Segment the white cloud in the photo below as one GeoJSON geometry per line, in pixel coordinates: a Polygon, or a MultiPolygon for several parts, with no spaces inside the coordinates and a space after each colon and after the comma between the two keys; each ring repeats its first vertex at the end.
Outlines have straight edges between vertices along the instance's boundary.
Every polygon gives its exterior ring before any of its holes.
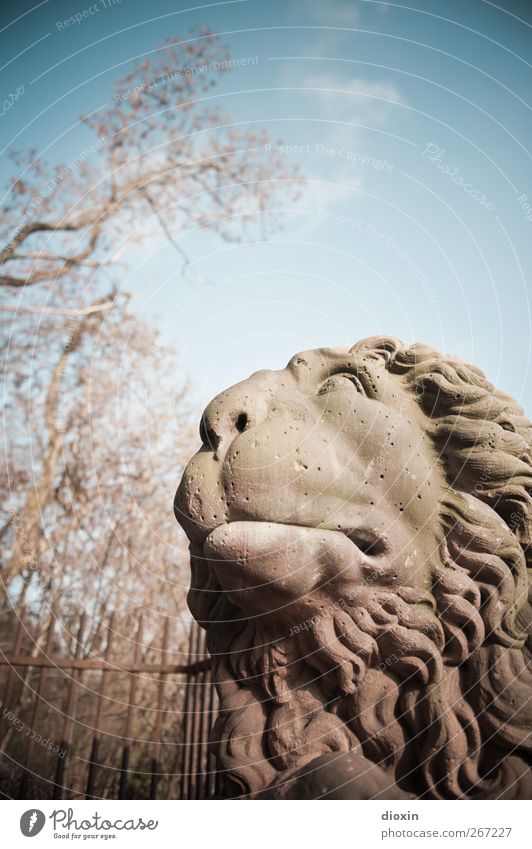
{"type": "Polygon", "coordinates": [[[360,4],[353,1],[355,0],[328,0],[328,3],[323,0],[307,0],[303,3],[296,3],[295,6],[299,14],[311,19],[314,22],[318,21],[326,26],[355,26],[359,23],[360,4]]]}
{"type": "Polygon", "coordinates": [[[322,116],[342,120],[369,123],[383,125],[387,120],[391,110],[405,102],[398,88],[392,81],[372,81],[358,77],[350,77],[333,72],[325,71],[304,76],[300,84],[320,107],[322,116]]]}

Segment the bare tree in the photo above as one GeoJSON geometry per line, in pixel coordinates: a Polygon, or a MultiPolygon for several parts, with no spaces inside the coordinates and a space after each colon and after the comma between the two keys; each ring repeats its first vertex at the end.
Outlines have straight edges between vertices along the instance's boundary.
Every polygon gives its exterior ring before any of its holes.
{"type": "Polygon", "coordinates": [[[186,558],[180,553],[170,507],[181,456],[185,457],[192,437],[186,387],[173,388],[169,353],[158,342],[157,333],[131,312],[126,303],[64,323],[64,318],[49,319],[45,334],[36,335],[31,328],[40,320],[32,314],[27,315],[25,337],[31,341],[31,358],[27,357],[30,344],[10,350],[6,378],[8,403],[4,418],[4,432],[9,434],[6,450],[10,463],[4,494],[3,547],[7,554],[0,575],[16,604],[30,593],[33,600],[41,598],[48,604],[56,588],[67,608],[76,598],[92,609],[133,605],[149,604],[159,596],[173,612],[183,603],[186,558]]]}
{"type": "MultiPolygon", "coordinates": [[[[56,619],[54,651],[63,656],[101,657],[107,642],[109,621],[126,660],[131,660],[140,612],[144,614],[144,635],[138,648],[140,660],[149,657],[152,644],[159,646],[163,616],[171,617],[171,646],[175,663],[185,663],[189,615],[185,609],[188,563],[185,540],[177,534],[171,508],[172,494],[192,441],[187,385],[174,385],[173,354],[162,346],[155,330],[131,311],[127,299],[115,299],[113,306],[76,317],[47,314],[45,319],[33,312],[18,317],[17,336],[7,348],[5,384],[7,402],[2,421],[9,464],[2,491],[2,548],[5,555],[0,574],[0,585],[13,611],[25,608],[35,639],[26,639],[23,653],[36,655],[45,648],[50,620],[56,619]],[[86,621],[81,648],[75,642],[83,617],[86,621]]],[[[98,675],[88,673],[79,692],[73,748],[77,755],[69,762],[67,782],[72,794],[84,786],[92,736],[98,675]]],[[[5,721],[0,730],[0,749],[9,754],[0,761],[0,781],[11,795],[19,791],[20,771],[15,768],[18,759],[31,756],[32,786],[49,793],[47,781],[38,784],[37,775],[49,776],[53,765],[39,746],[27,751],[13,724],[5,721]]],[[[122,734],[130,685],[127,674],[114,676],[105,706],[105,728],[112,733],[104,738],[104,756],[119,763],[119,739],[112,732],[122,734]]],[[[68,680],[59,670],[48,674],[47,694],[39,708],[39,723],[56,742],[60,739],[68,680]]],[[[153,734],[155,688],[152,675],[137,682],[134,728],[135,750],[140,758],[153,734]]],[[[32,726],[35,678],[25,669],[18,671],[16,700],[9,707],[32,726]]],[[[183,718],[183,685],[175,681],[167,687],[165,710],[179,724],[183,718]]],[[[4,609],[0,618],[0,648],[11,650],[17,618],[4,609]]],[[[168,757],[174,756],[180,731],[175,727],[171,736],[168,757]]],[[[117,771],[99,776],[111,782],[117,771]]]]}
{"type": "Polygon", "coordinates": [[[0,235],[5,246],[0,250],[0,285],[13,289],[61,279],[80,285],[95,269],[112,266],[123,255],[128,241],[138,242],[159,228],[188,262],[179,241],[180,232],[189,227],[213,229],[225,239],[237,239],[258,224],[268,231],[276,222],[266,211],[284,189],[293,192],[298,171],[287,169],[279,157],[264,157],[267,133],[241,128],[224,116],[209,94],[220,75],[232,70],[236,62],[214,34],[203,28],[184,40],[169,39],[151,58],[138,63],[115,87],[111,104],[82,120],[94,139],[71,163],[51,169],[45,166],[35,151],[14,156],[17,172],[4,203],[0,235]]]}
{"type": "MultiPolygon", "coordinates": [[[[286,169],[278,157],[264,157],[265,134],[238,127],[225,118],[209,95],[219,76],[231,71],[236,61],[215,35],[201,28],[182,41],[171,39],[133,67],[115,86],[111,103],[82,121],[95,140],[70,163],[49,170],[35,151],[13,157],[18,170],[5,200],[1,227],[5,243],[0,255],[0,281],[8,298],[12,289],[24,289],[23,304],[1,302],[6,348],[4,381],[7,475],[3,482],[5,514],[1,532],[5,554],[0,575],[13,601],[60,583],[63,594],[75,586],[81,590],[91,573],[86,561],[92,559],[100,579],[121,556],[128,564],[120,573],[120,584],[134,583],[135,568],[158,569],[168,565],[160,550],[150,552],[162,515],[172,521],[145,454],[147,434],[138,430],[146,409],[131,419],[148,376],[158,375],[159,386],[171,385],[175,356],[160,347],[154,328],[136,318],[129,299],[121,290],[116,264],[129,242],[137,244],[158,229],[187,261],[179,241],[182,231],[191,226],[213,230],[226,239],[238,239],[260,226],[270,232],[276,217],[268,212],[280,194],[297,190],[298,173],[286,169]],[[129,393],[121,408],[124,441],[116,438],[117,421],[109,421],[108,408],[126,385],[129,393]],[[128,381],[115,386],[116,375],[127,362],[128,381]],[[140,503],[147,521],[131,520],[140,503]],[[87,290],[100,295],[87,304],[87,290]],[[87,445],[95,467],[88,468],[87,445]],[[60,555],[69,564],[66,578],[60,555]],[[98,415],[88,415],[97,401],[98,415]]],[[[182,396],[171,414],[158,415],[157,435],[150,443],[151,457],[171,457],[172,486],[178,475],[176,448],[190,432],[188,409],[182,396]]],[[[164,408],[167,391],[149,399],[150,409],[164,408]]],[[[97,582],[91,581],[88,599],[97,582]]]]}

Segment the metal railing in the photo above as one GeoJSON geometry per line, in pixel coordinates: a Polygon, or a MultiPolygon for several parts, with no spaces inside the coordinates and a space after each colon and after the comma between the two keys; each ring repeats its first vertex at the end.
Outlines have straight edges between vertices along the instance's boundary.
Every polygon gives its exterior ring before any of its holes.
{"type": "Polygon", "coordinates": [[[152,643],[149,650],[160,657],[160,662],[142,661],[143,617],[138,615],[130,658],[126,660],[113,650],[114,618],[106,622],[104,648],[97,656],[84,656],[83,646],[86,616],[81,614],[71,657],[57,651],[57,620],[52,614],[45,637],[39,646],[32,627],[22,612],[12,616],[17,623],[11,648],[0,652],[0,673],[4,678],[0,712],[1,740],[0,771],[10,765],[2,782],[4,795],[13,798],[35,797],[37,784],[40,798],[170,798],[193,799],[213,798],[217,792],[217,776],[208,748],[208,735],[217,711],[217,697],[211,681],[210,663],[205,646],[205,634],[194,621],[189,627],[186,663],[174,664],[169,661],[170,620],[165,618],[158,646],[152,643]],[[114,713],[114,731],[105,728],[108,712],[114,713]],[[138,712],[142,712],[145,734],[138,734],[138,712]],[[108,774],[104,790],[99,779],[103,770],[108,774]],[[36,730],[44,724],[46,737],[36,730]],[[24,643],[31,645],[31,654],[24,650],[24,643]],[[90,743],[90,754],[82,753],[90,743]],[[81,717],[80,696],[84,703],[81,717]],[[104,748],[103,741],[113,744],[104,748]]]}

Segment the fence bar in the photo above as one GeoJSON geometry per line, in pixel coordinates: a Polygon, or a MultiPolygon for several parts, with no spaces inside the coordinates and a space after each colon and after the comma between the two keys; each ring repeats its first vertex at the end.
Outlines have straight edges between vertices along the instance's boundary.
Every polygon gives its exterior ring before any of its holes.
{"type": "MultiPolygon", "coordinates": [[[[198,674],[201,706],[200,711],[200,723],[198,745],[198,782],[196,799],[202,799],[207,798],[207,781],[208,777],[207,772],[208,766],[207,743],[210,721],[210,717],[208,713],[209,703],[209,692],[207,678],[208,674],[206,670],[198,674]]],[[[206,654],[206,633],[201,629],[201,645],[202,653],[206,654]]]]}
{"type": "MultiPolygon", "coordinates": [[[[185,696],[183,716],[182,752],[180,786],[180,798],[184,799],[188,799],[188,777],[191,767],[191,753],[190,738],[192,714],[191,715],[192,697],[192,687],[188,676],[185,683],[185,696]]],[[[188,662],[192,665],[194,654],[194,631],[195,623],[192,622],[189,633],[189,639],[188,662]]]]}
{"type": "Polygon", "coordinates": [[[214,684],[212,678],[212,668],[207,672],[207,676],[209,683],[209,727],[207,739],[207,760],[209,772],[207,788],[207,798],[216,798],[218,793],[217,766],[215,755],[210,750],[210,733],[213,727],[217,704],[217,696],[214,684]]]}
{"type": "MultiPolygon", "coordinates": [[[[132,674],[130,680],[129,696],[124,737],[124,745],[122,751],[122,756],[119,787],[119,799],[125,799],[127,794],[130,751],[133,723],[133,707],[136,696],[137,683],[137,679],[136,675],[132,674]]],[[[134,648],[134,664],[138,664],[143,631],[143,619],[142,614],[139,614],[137,629],[134,648]]]]}
{"type": "MultiPolygon", "coordinates": [[[[39,671],[32,709],[30,725],[30,730],[35,730],[38,712],[41,699],[41,694],[45,679],[46,667],[41,667],[39,671]]],[[[19,792],[20,798],[25,798],[29,776],[28,768],[29,756],[31,745],[31,738],[27,736],[22,766],[22,773],[19,792]]],[[[47,631],[45,647],[45,653],[48,658],[52,650],[55,622],[54,610],[50,611],[50,622],[47,631]]]]}
{"type": "MultiPolygon", "coordinates": [[[[76,686],[79,682],[81,678],[81,671],[75,670],[72,675],[69,683],[66,704],[64,710],[63,728],[62,729],[60,749],[57,761],[53,792],[53,799],[60,799],[62,796],[64,779],[65,763],[71,744],[71,734],[73,719],[73,713],[75,704],[76,686]]],[[[82,644],[86,620],[86,614],[82,613],[81,615],[76,638],[75,652],[75,659],[80,657],[82,649],[82,644]]]]}
{"type": "MultiPolygon", "coordinates": [[[[218,702],[216,690],[213,681],[212,661],[205,673],[205,701],[206,709],[205,728],[202,732],[202,738],[205,749],[205,760],[207,773],[205,784],[205,798],[211,799],[216,797],[217,789],[216,783],[217,777],[217,770],[216,759],[214,755],[211,751],[210,738],[216,715],[218,702]]],[[[207,655],[207,634],[205,634],[205,652],[207,655]]]]}
{"type": "Polygon", "coordinates": [[[102,669],[97,704],[96,716],[94,726],[94,730],[87,782],[86,793],[86,798],[93,798],[95,785],[96,771],[99,764],[98,756],[101,737],[101,723],[103,702],[105,695],[107,682],[106,677],[108,670],[107,666],[113,638],[114,614],[112,614],[108,627],[107,642],[105,647],[104,660],[106,663],[106,667],[102,669]]]}
{"type": "MultiPolygon", "coordinates": [[[[6,688],[4,694],[4,706],[9,708],[12,694],[13,687],[16,675],[13,665],[4,654],[4,658],[0,658],[0,662],[10,666],[6,684],[6,688]]],[[[24,610],[21,610],[18,620],[13,649],[14,654],[18,654],[20,651],[22,643],[24,622],[23,624],[24,610]]]]}
{"type": "MultiPolygon", "coordinates": [[[[151,763],[151,780],[150,799],[157,799],[157,787],[159,779],[159,764],[162,733],[162,714],[165,684],[166,678],[161,675],[158,684],[157,710],[155,722],[154,740],[151,763]]],[[[162,655],[163,667],[167,658],[169,634],[169,618],[166,616],[164,625],[162,643],[162,655]]]]}
{"type": "Polygon", "coordinates": [[[189,664],[161,664],[139,663],[123,664],[102,660],[86,659],[56,658],[50,659],[43,656],[22,656],[15,655],[11,656],[0,657],[0,666],[20,667],[51,668],[69,669],[81,671],[85,670],[132,673],[149,673],[162,675],[177,674],[193,674],[209,668],[210,660],[206,659],[189,664]]]}
{"type": "MultiPolygon", "coordinates": [[[[199,694],[199,683],[196,677],[190,686],[192,686],[192,731],[190,737],[189,743],[191,751],[190,765],[190,769],[188,777],[188,799],[196,799],[197,760],[198,754],[198,745],[197,745],[199,729],[199,707],[200,703],[199,694]]],[[[195,655],[197,659],[200,656],[201,646],[201,630],[198,624],[194,623],[195,639],[195,655]]]]}

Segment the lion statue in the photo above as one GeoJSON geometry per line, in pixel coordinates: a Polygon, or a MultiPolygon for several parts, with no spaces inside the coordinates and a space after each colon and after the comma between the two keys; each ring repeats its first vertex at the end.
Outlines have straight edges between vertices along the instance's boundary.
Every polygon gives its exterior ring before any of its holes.
{"type": "Polygon", "coordinates": [[[200,428],[203,445],[187,466],[175,498],[175,514],[190,540],[192,574],[188,606],[206,632],[221,707],[211,737],[226,796],[255,798],[504,799],[530,798],[531,681],[527,640],[531,622],[527,569],[531,565],[532,497],[532,426],[513,399],[494,388],[478,369],[424,345],[405,346],[397,339],[375,336],[350,348],[321,349],[297,354],[282,371],[261,371],[217,396],[204,411],[200,428]]]}

